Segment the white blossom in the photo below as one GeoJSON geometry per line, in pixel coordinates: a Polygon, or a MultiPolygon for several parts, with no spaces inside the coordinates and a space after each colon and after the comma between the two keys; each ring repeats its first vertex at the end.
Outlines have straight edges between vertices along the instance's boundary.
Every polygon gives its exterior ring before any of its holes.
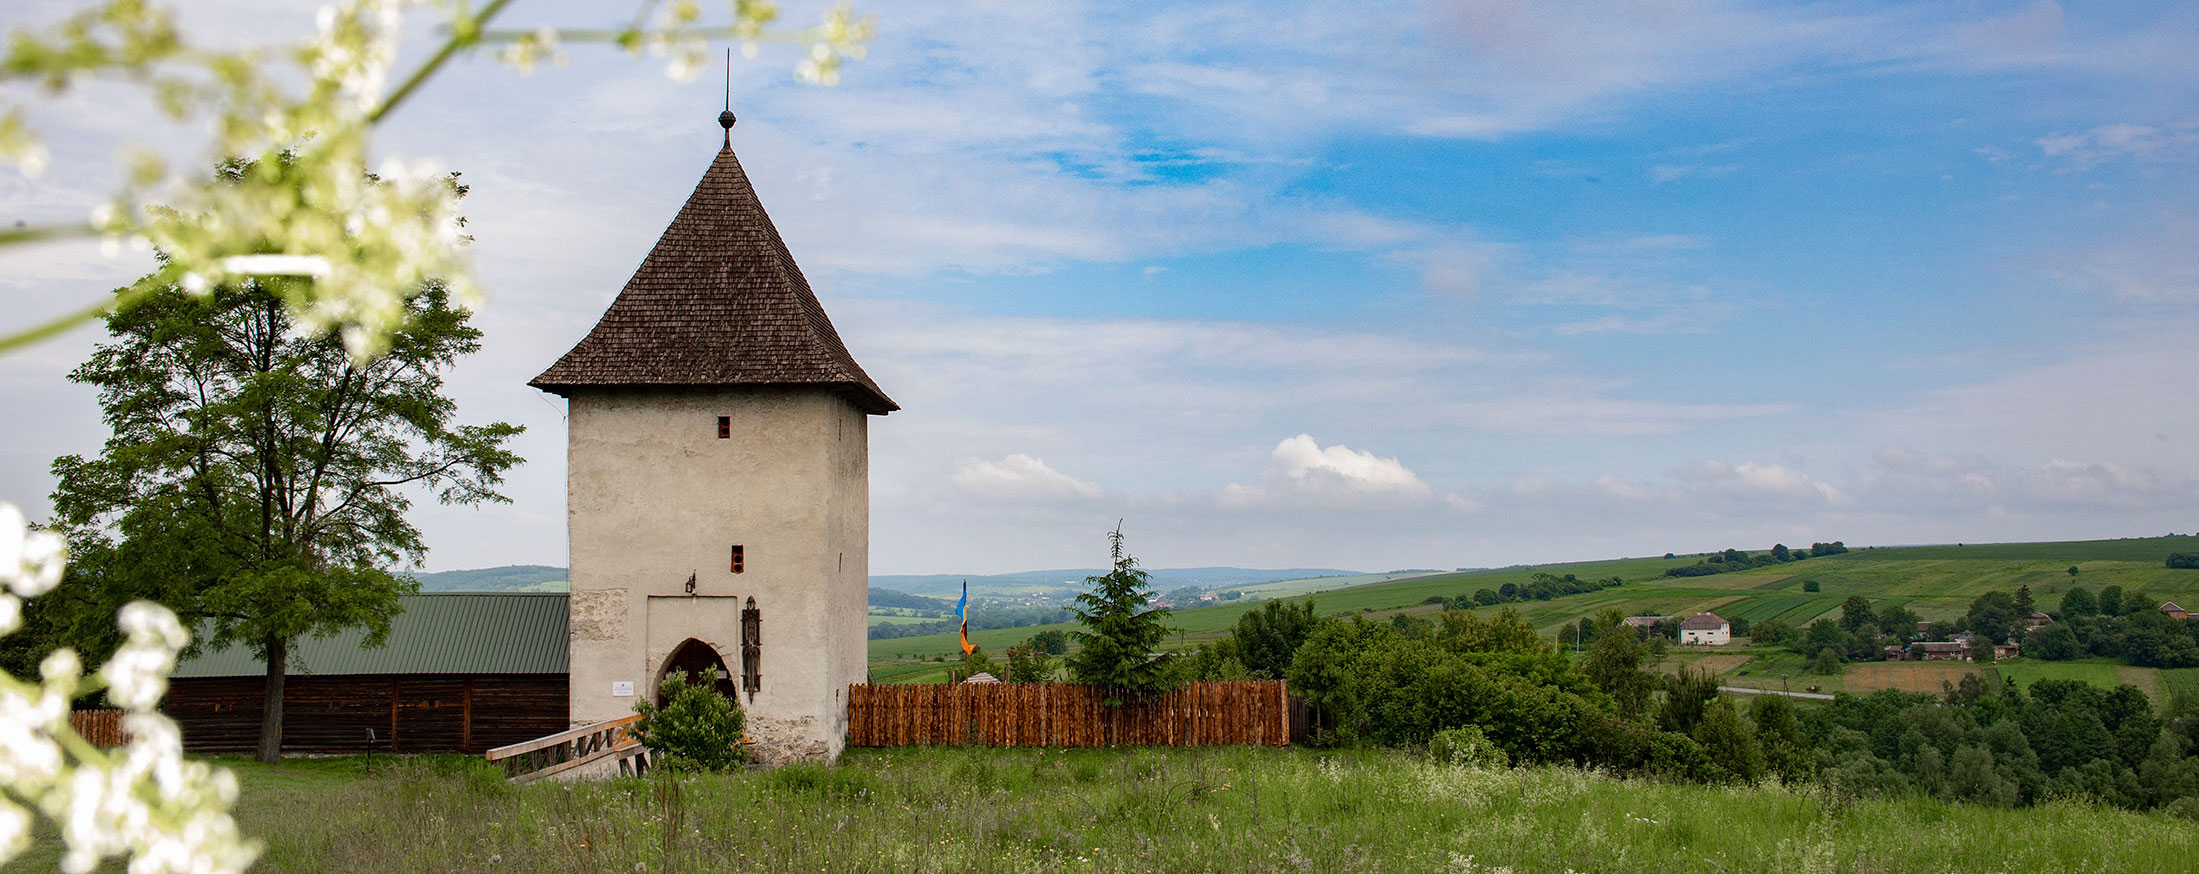
{"type": "MultiPolygon", "coordinates": [[[[125,605],[116,618],[126,642],[99,673],[112,700],[124,707],[125,746],[99,751],[74,732],[69,721],[71,699],[84,687],[83,664],[71,648],[52,651],[40,664],[38,683],[0,673],[0,865],[26,849],[32,814],[13,802],[24,801],[58,824],[66,846],[60,864],[65,872],[89,872],[106,858],[127,857],[131,874],[212,874],[244,871],[259,850],[241,836],[228,812],[238,795],[232,775],[185,758],[177,725],[155,711],[178,651],[190,641],[186,629],[170,610],[147,601],[125,605]]],[[[51,586],[38,578],[61,571],[58,537],[28,530],[19,509],[0,503],[0,570],[10,591],[40,593],[51,586]]],[[[0,594],[0,627],[19,625],[21,602],[15,594],[0,594]]]]}
{"type": "Polygon", "coordinates": [[[9,503],[0,503],[0,580],[15,596],[28,598],[42,594],[58,583],[64,564],[65,547],[62,538],[51,532],[28,530],[21,510],[9,503]]]}

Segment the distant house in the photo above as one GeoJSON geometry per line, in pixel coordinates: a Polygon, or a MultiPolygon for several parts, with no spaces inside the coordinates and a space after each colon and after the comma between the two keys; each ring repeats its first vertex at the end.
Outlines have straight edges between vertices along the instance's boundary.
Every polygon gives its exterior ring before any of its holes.
{"type": "Polygon", "coordinates": [[[2034,610],[2022,620],[2028,629],[2036,629],[2053,622],[2053,617],[2043,612],[2034,610]]]}
{"type": "Polygon", "coordinates": [[[1724,645],[1731,642],[1731,626],[1729,621],[1710,613],[1698,613],[1682,621],[1680,625],[1680,642],[1684,645],[1724,645]]]}
{"type": "Polygon", "coordinates": [[[2189,619],[2191,614],[2173,602],[2165,602],[2160,607],[2161,611],[2171,619],[2181,620],[2185,620],[2189,619]]]}
{"type": "Polygon", "coordinates": [[[1655,633],[1657,624],[1666,621],[1665,617],[1655,616],[1631,616],[1621,620],[1624,626],[1633,629],[1641,636],[1646,637],[1655,633]]]}
{"type": "Polygon", "coordinates": [[[1994,645],[1994,661],[2005,661],[2017,658],[2020,653],[2020,645],[2011,639],[2008,643],[1994,645]]]}
{"type": "Polygon", "coordinates": [[[1000,680],[989,673],[985,672],[979,672],[962,681],[963,684],[997,684],[1001,682],[1000,680]]]}
{"type": "Polygon", "coordinates": [[[1948,641],[1950,642],[1919,642],[1910,644],[1907,650],[1908,660],[1925,661],[1947,661],[1968,660],[1969,656],[1968,648],[1965,643],[1948,641]]]}
{"type": "Polygon", "coordinates": [[[1906,647],[1899,645],[1889,645],[1882,648],[1882,656],[1884,661],[1901,661],[1906,660],[1908,656],[1906,647]]]}
{"type": "Polygon", "coordinates": [[[1912,639],[1922,639],[1931,635],[1934,623],[1930,621],[1920,621],[1916,623],[1915,633],[1912,639]]]}

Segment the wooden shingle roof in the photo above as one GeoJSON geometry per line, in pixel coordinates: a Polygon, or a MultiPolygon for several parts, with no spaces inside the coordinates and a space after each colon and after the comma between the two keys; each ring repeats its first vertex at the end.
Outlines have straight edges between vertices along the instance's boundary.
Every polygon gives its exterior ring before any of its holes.
{"type": "Polygon", "coordinates": [[[899,409],[850,355],[765,211],[728,142],[642,264],[591,331],[529,385],[567,397],[581,389],[755,386],[821,387],[839,392],[866,413],[883,414],[899,409]]]}

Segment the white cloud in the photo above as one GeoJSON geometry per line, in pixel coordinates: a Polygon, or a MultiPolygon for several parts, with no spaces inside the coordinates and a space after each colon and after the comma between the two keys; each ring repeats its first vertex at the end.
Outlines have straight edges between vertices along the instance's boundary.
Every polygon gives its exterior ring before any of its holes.
{"type": "Polygon", "coordinates": [[[1741,166],[1733,164],[1711,165],[1687,164],[1660,164],[1652,167],[1648,173],[1654,184],[1662,184],[1690,177],[1711,178],[1722,178],[1738,171],[1741,166]]]}
{"type": "Polygon", "coordinates": [[[1015,452],[995,461],[974,458],[962,459],[950,479],[953,485],[974,496],[1000,500],[1046,500],[1096,497],[1102,492],[1096,485],[1056,471],[1039,458],[1015,452]]]}
{"type": "Polygon", "coordinates": [[[2073,169],[2082,170],[2120,159],[2149,160],[2173,160],[2199,155],[2199,121],[2192,121],[2167,130],[2145,125],[2126,123],[2111,124],[2076,133],[2059,133],[2039,139],[2036,143],[2046,157],[2067,162],[2073,169]]]}
{"type": "Polygon", "coordinates": [[[2104,294],[2126,303],[2180,305],[2199,304],[2199,219],[2178,215],[2149,222],[2088,249],[2063,256],[2064,265],[2053,268],[2069,285],[2104,294]]]}
{"type": "Polygon", "coordinates": [[[1331,502],[1353,506],[1424,502],[1433,496],[1431,488],[1396,458],[1379,456],[1371,452],[1352,449],[1341,444],[1324,447],[1306,433],[1280,441],[1271,454],[1269,468],[1259,484],[1250,486],[1232,484],[1225,488],[1220,499],[1225,506],[1254,507],[1278,503],[1331,502]]]}
{"type": "Polygon", "coordinates": [[[1802,498],[1837,503],[1842,497],[1840,490],[1799,470],[1780,465],[1743,462],[1737,465],[1715,460],[1702,460],[1689,469],[1687,477],[1704,490],[1716,493],[1745,497],[1802,498]]]}

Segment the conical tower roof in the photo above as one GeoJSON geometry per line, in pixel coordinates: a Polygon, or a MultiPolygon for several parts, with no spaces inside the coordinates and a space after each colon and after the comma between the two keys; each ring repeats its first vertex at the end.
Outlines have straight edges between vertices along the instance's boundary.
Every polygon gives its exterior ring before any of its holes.
{"type": "Polygon", "coordinates": [[[582,389],[753,386],[810,386],[837,390],[866,413],[883,414],[899,409],[850,355],[765,211],[730,146],[729,137],[705,175],[642,264],[592,330],[529,385],[567,397],[582,389]]]}

